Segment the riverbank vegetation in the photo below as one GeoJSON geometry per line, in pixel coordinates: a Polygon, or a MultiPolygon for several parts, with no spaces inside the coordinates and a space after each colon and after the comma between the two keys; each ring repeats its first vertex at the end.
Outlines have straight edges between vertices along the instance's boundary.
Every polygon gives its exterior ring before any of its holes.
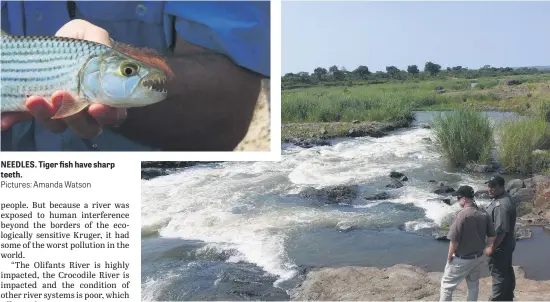
{"type": "Polygon", "coordinates": [[[460,109],[455,111],[442,114],[435,116],[433,121],[436,143],[441,154],[453,165],[459,167],[463,167],[472,162],[487,164],[491,158],[491,151],[494,145],[493,134],[493,128],[489,119],[486,115],[469,109],[460,109]]]}
{"type": "Polygon", "coordinates": [[[524,68],[497,68],[486,66],[476,71],[458,66],[443,71],[439,65],[428,62],[422,73],[412,64],[405,72],[393,66],[386,67],[386,72],[369,73],[367,66],[361,66],[351,72],[333,66],[327,70],[320,67],[310,74],[306,72],[282,76],[282,123],[325,122],[377,121],[392,122],[414,118],[414,111],[429,110],[452,110],[462,108],[471,108],[476,110],[507,111],[517,112],[523,114],[535,113],[541,102],[550,101],[550,69],[524,68]]]}
{"type": "Polygon", "coordinates": [[[548,168],[548,155],[546,149],[550,148],[550,124],[545,120],[537,117],[531,118],[513,120],[503,123],[498,134],[500,141],[497,154],[498,160],[506,171],[514,172],[524,174],[534,173],[543,171],[548,168]]]}
{"type": "MultiPolygon", "coordinates": [[[[434,130],[439,150],[450,163],[456,166],[464,166],[472,162],[486,164],[491,161],[492,149],[496,148],[497,159],[507,171],[524,174],[535,173],[550,168],[550,144],[550,67],[528,68],[498,68],[486,66],[476,70],[459,66],[443,69],[437,64],[427,61],[422,72],[416,65],[408,66],[407,70],[400,70],[394,66],[388,66],[384,72],[371,73],[367,66],[360,66],[351,72],[333,65],[328,69],[318,67],[311,73],[304,72],[287,74],[282,77],[282,124],[297,123],[320,123],[337,122],[341,125],[352,125],[365,122],[378,122],[408,124],[413,121],[415,111],[452,111],[434,119],[434,130]],[[524,117],[506,123],[493,131],[488,117],[480,111],[503,111],[519,113],[524,117]]],[[[347,128],[338,132],[346,133],[347,128]]]]}

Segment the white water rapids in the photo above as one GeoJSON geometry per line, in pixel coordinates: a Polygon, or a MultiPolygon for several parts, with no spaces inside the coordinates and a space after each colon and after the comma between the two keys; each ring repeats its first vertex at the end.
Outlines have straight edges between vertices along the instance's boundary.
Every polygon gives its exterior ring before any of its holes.
{"type": "MultiPolygon", "coordinates": [[[[403,204],[412,203],[416,206],[425,209],[425,219],[402,222],[409,231],[433,226],[458,210],[458,205],[448,206],[441,202],[427,200],[438,196],[431,193],[427,182],[428,178],[442,181],[445,177],[450,185],[469,184],[477,190],[483,188],[483,179],[460,173],[445,172],[441,157],[425,138],[433,135],[430,129],[412,128],[381,138],[361,138],[346,140],[330,146],[315,147],[310,149],[294,148],[284,150],[282,162],[227,162],[219,165],[199,166],[182,170],[178,173],[149,180],[142,180],[142,229],[157,229],[160,236],[204,241],[220,249],[237,249],[240,254],[229,261],[242,260],[256,264],[266,271],[279,276],[281,281],[290,278],[296,273],[294,265],[284,249],[288,231],[302,227],[315,226],[344,227],[348,226],[363,227],[376,226],[383,223],[386,218],[378,213],[370,213],[364,209],[374,206],[377,202],[354,203],[355,208],[363,211],[340,211],[332,207],[315,207],[308,203],[285,202],[284,196],[297,193],[309,186],[319,188],[331,185],[346,184],[359,184],[368,188],[370,183],[378,182],[389,183],[389,173],[394,170],[405,173],[410,179],[403,188],[388,190],[394,196],[389,202],[403,204]]],[[[386,189],[378,184],[375,192],[386,189]]]]}

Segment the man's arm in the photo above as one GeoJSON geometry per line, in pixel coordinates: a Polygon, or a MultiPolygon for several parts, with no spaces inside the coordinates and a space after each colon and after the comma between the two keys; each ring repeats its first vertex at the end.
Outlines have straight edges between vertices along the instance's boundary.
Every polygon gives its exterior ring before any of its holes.
{"type": "Polygon", "coordinates": [[[448,255],[447,259],[449,263],[452,261],[453,254],[454,254],[460,243],[461,239],[462,232],[463,230],[464,220],[461,214],[459,213],[456,217],[451,226],[449,229],[448,239],[450,240],[448,255]]]}
{"type": "Polygon", "coordinates": [[[502,242],[504,238],[509,230],[509,218],[507,209],[502,204],[494,208],[493,212],[494,222],[494,228],[496,237],[492,243],[489,247],[486,252],[487,256],[492,255],[496,249],[502,242]]]}
{"type": "Polygon", "coordinates": [[[448,258],[447,259],[449,263],[452,261],[454,253],[458,247],[459,243],[460,242],[450,241],[448,254],[448,258]]]}
{"type": "Polygon", "coordinates": [[[486,219],[486,235],[489,240],[489,244],[488,245],[489,247],[494,245],[496,237],[496,232],[490,216],[486,213],[485,215],[486,219]]]}
{"type": "Polygon", "coordinates": [[[237,66],[225,56],[187,42],[178,35],[173,55],[167,58],[167,62],[171,67],[175,75],[173,80],[167,84],[168,98],[162,102],[146,107],[129,109],[126,121],[116,131],[127,137],[140,143],[165,150],[200,151],[232,151],[245,135],[251,120],[255,104],[260,93],[262,76],[237,66]]]}

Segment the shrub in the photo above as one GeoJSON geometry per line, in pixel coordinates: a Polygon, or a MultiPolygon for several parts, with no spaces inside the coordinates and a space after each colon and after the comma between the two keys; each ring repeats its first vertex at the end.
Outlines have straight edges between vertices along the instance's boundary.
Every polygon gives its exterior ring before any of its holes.
{"type": "Polygon", "coordinates": [[[468,109],[461,109],[450,112],[444,114],[440,114],[434,118],[434,130],[436,138],[436,143],[441,154],[452,164],[458,167],[462,167],[471,162],[488,163],[494,143],[493,136],[493,129],[489,119],[485,114],[468,109]]]}
{"type": "Polygon", "coordinates": [[[528,174],[539,171],[545,165],[544,154],[538,155],[533,151],[547,148],[550,141],[550,125],[543,118],[527,118],[525,119],[512,120],[504,123],[499,132],[500,142],[498,150],[498,158],[500,162],[507,171],[528,174]]]}

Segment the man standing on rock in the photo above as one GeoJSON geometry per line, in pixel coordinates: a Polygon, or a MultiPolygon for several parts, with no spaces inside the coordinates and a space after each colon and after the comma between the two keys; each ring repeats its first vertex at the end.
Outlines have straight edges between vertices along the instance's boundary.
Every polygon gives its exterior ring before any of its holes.
{"type": "Polygon", "coordinates": [[[501,176],[495,175],[487,182],[489,194],[493,200],[488,208],[488,212],[492,219],[497,236],[491,245],[486,250],[486,254],[489,258],[489,267],[492,277],[492,292],[491,301],[511,301],[514,299],[515,279],[515,275],[512,263],[512,258],[516,243],[515,236],[516,212],[516,206],[505,189],[505,181],[501,176]]]}
{"type": "Polygon", "coordinates": [[[490,217],[487,213],[479,209],[474,201],[474,191],[472,187],[468,186],[462,186],[452,195],[457,197],[458,202],[462,209],[457,215],[452,224],[449,230],[448,237],[450,241],[448,257],[441,283],[440,296],[440,301],[451,301],[453,292],[462,280],[466,279],[468,290],[468,301],[477,301],[479,289],[480,266],[483,262],[483,252],[486,246],[487,237],[494,239],[496,234],[490,217]]]}

